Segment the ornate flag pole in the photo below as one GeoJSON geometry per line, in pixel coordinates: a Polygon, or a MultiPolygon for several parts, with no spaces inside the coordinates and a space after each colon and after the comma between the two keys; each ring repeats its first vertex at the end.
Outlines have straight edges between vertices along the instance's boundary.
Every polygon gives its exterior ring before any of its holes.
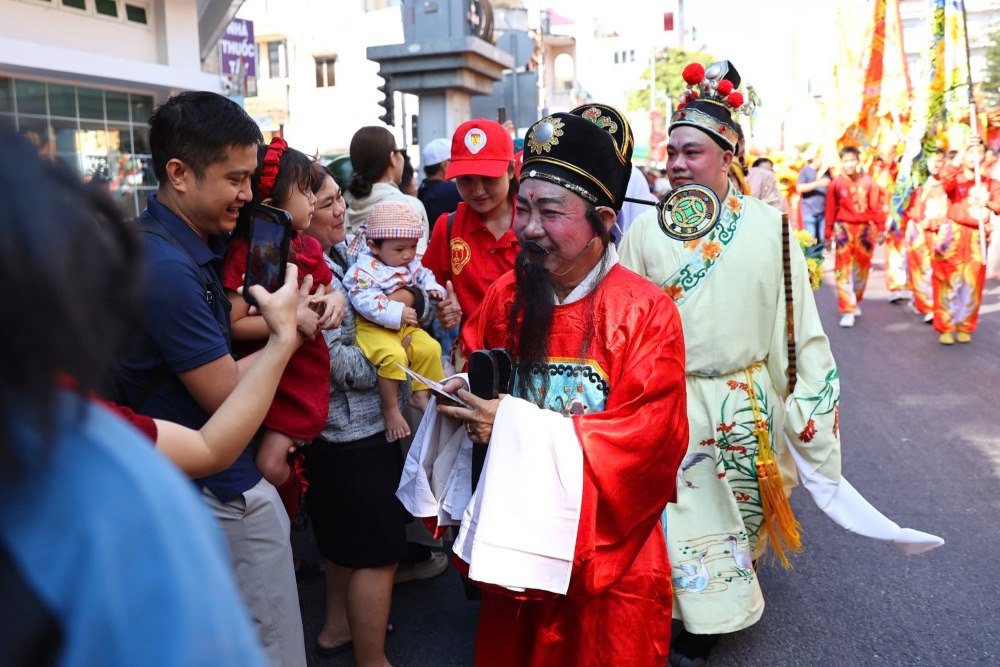
{"type": "MultiPolygon", "coordinates": [[[[966,13],[964,0],[958,0],[961,8],[965,42],[966,71],[968,78],[967,82],[970,112],[970,121],[971,135],[970,144],[979,140],[979,132],[977,112],[973,92],[973,87],[970,60],[970,53],[966,13]]],[[[985,228],[985,219],[988,214],[984,211],[978,216],[979,236],[982,262],[986,263],[987,249],[987,242],[985,228]]],[[[975,185],[977,189],[981,187],[982,181],[979,162],[974,160],[974,173],[975,185]]]]}

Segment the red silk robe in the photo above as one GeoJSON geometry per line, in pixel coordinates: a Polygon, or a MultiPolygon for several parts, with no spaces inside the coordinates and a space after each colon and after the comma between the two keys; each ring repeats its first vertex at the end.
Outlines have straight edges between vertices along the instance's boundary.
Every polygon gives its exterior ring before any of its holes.
{"type": "MultiPolygon", "coordinates": [[[[660,517],[667,502],[674,498],[676,473],[688,442],[683,338],[680,317],[674,304],[650,282],[616,265],[590,295],[576,302],[556,307],[545,372],[550,382],[543,406],[571,415],[584,458],[583,496],[569,589],[566,596],[530,591],[520,595],[497,587],[484,587],[476,649],[476,665],[662,667],[668,660],[672,601],[671,574],[660,517]]],[[[512,271],[490,288],[481,307],[466,324],[477,349],[509,347],[508,318],[516,291],[512,271]]]]}

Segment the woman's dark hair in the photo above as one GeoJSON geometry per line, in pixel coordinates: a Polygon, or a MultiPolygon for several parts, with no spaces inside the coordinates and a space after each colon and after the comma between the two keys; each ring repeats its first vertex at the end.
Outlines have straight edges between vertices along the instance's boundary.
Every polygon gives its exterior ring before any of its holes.
{"type": "MultiPolygon", "coordinates": [[[[0,131],[0,189],[4,194],[4,203],[0,210],[0,283],[4,288],[0,312],[0,420],[0,475],[16,476],[24,460],[18,456],[25,433],[36,434],[47,449],[57,431],[60,386],[72,386],[80,391],[91,391],[101,385],[124,342],[126,333],[138,325],[141,311],[140,249],[134,234],[125,223],[124,216],[105,191],[83,186],[78,175],[60,162],[43,162],[35,148],[13,133],[0,131]]],[[[74,418],[83,418],[82,409],[74,418]]]]}
{"type": "Polygon", "coordinates": [[[258,151],[257,166],[251,178],[251,185],[253,201],[241,208],[234,234],[238,238],[247,238],[249,234],[249,226],[254,205],[269,197],[273,200],[270,205],[282,209],[293,192],[292,188],[297,188],[304,192],[312,192],[313,180],[313,160],[302,152],[290,147],[286,148],[281,156],[278,173],[272,190],[265,198],[260,195],[260,183],[268,146],[262,146],[258,151]]]}
{"type": "Polygon", "coordinates": [[[415,174],[414,169],[408,155],[404,155],[404,161],[401,179],[399,186],[401,191],[405,192],[410,183],[412,182],[415,174]]]}
{"type": "Polygon", "coordinates": [[[200,179],[209,165],[225,159],[231,147],[244,147],[263,144],[263,138],[257,125],[244,109],[231,100],[218,94],[204,91],[186,91],[172,97],[156,109],[149,119],[149,142],[154,172],[160,182],[166,181],[166,164],[172,159],[180,159],[190,167],[200,179]]]}
{"type": "Polygon", "coordinates": [[[314,162],[312,166],[312,170],[311,179],[312,177],[311,189],[314,194],[318,194],[323,185],[327,177],[332,178],[336,183],[336,179],[333,174],[329,169],[318,162],[314,162]]]}
{"type": "Polygon", "coordinates": [[[373,184],[381,179],[390,165],[391,153],[395,147],[395,139],[391,132],[384,127],[376,126],[367,126],[359,129],[354,135],[351,142],[349,152],[354,171],[348,189],[355,198],[364,198],[371,192],[373,184]]]}
{"type": "Polygon", "coordinates": [[[514,202],[519,192],[520,186],[519,173],[515,161],[510,162],[509,173],[513,173],[512,174],[509,180],[509,190],[508,195],[510,200],[514,202]]]}

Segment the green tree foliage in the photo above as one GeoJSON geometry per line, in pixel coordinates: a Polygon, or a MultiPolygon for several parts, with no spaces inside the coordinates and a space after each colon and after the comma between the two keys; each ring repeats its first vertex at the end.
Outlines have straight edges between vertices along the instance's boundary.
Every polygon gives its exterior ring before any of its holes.
{"type": "Polygon", "coordinates": [[[1000,24],[995,24],[993,28],[987,37],[986,64],[987,62],[984,84],[984,91],[991,106],[1000,105],[1000,24]]]}
{"type": "MultiPolygon", "coordinates": [[[[709,54],[699,51],[689,51],[677,48],[667,48],[658,53],[655,63],[656,73],[655,80],[656,108],[662,112],[666,112],[665,102],[667,97],[671,98],[675,103],[682,93],[686,85],[681,76],[683,69],[688,63],[697,62],[707,65],[718,60],[709,54]]],[[[644,72],[636,90],[630,94],[626,109],[630,111],[650,109],[650,71],[648,67],[644,72]]]]}

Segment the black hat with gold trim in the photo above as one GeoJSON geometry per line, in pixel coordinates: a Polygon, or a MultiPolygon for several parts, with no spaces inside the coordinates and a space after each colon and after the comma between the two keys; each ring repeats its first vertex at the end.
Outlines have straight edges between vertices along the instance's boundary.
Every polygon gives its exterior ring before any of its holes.
{"type": "Polygon", "coordinates": [[[533,124],[526,135],[521,180],[536,178],[557,184],[577,194],[595,206],[607,206],[617,211],[621,209],[631,171],[631,157],[634,142],[628,122],[616,109],[603,105],[585,105],[570,112],[553,114],[533,124]]]}
{"type": "Polygon", "coordinates": [[[732,115],[740,113],[750,116],[758,102],[752,87],[747,88],[748,101],[739,90],[741,78],[734,65],[728,61],[721,61],[706,67],[698,63],[691,63],[683,70],[682,75],[687,85],[682,101],[678,103],[672,116],[669,131],[679,126],[693,126],[705,132],[723,149],[735,152],[739,134],[738,123],[732,115]]]}
{"type": "Polygon", "coordinates": [[[571,114],[578,115],[592,122],[609,132],[614,140],[618,159],[623,164],[629,161],[634,147],[634,141],[630,126],[628,122],[620,111],[608,105],[594,103],[578,106],[570,111],[571,114]]]}

